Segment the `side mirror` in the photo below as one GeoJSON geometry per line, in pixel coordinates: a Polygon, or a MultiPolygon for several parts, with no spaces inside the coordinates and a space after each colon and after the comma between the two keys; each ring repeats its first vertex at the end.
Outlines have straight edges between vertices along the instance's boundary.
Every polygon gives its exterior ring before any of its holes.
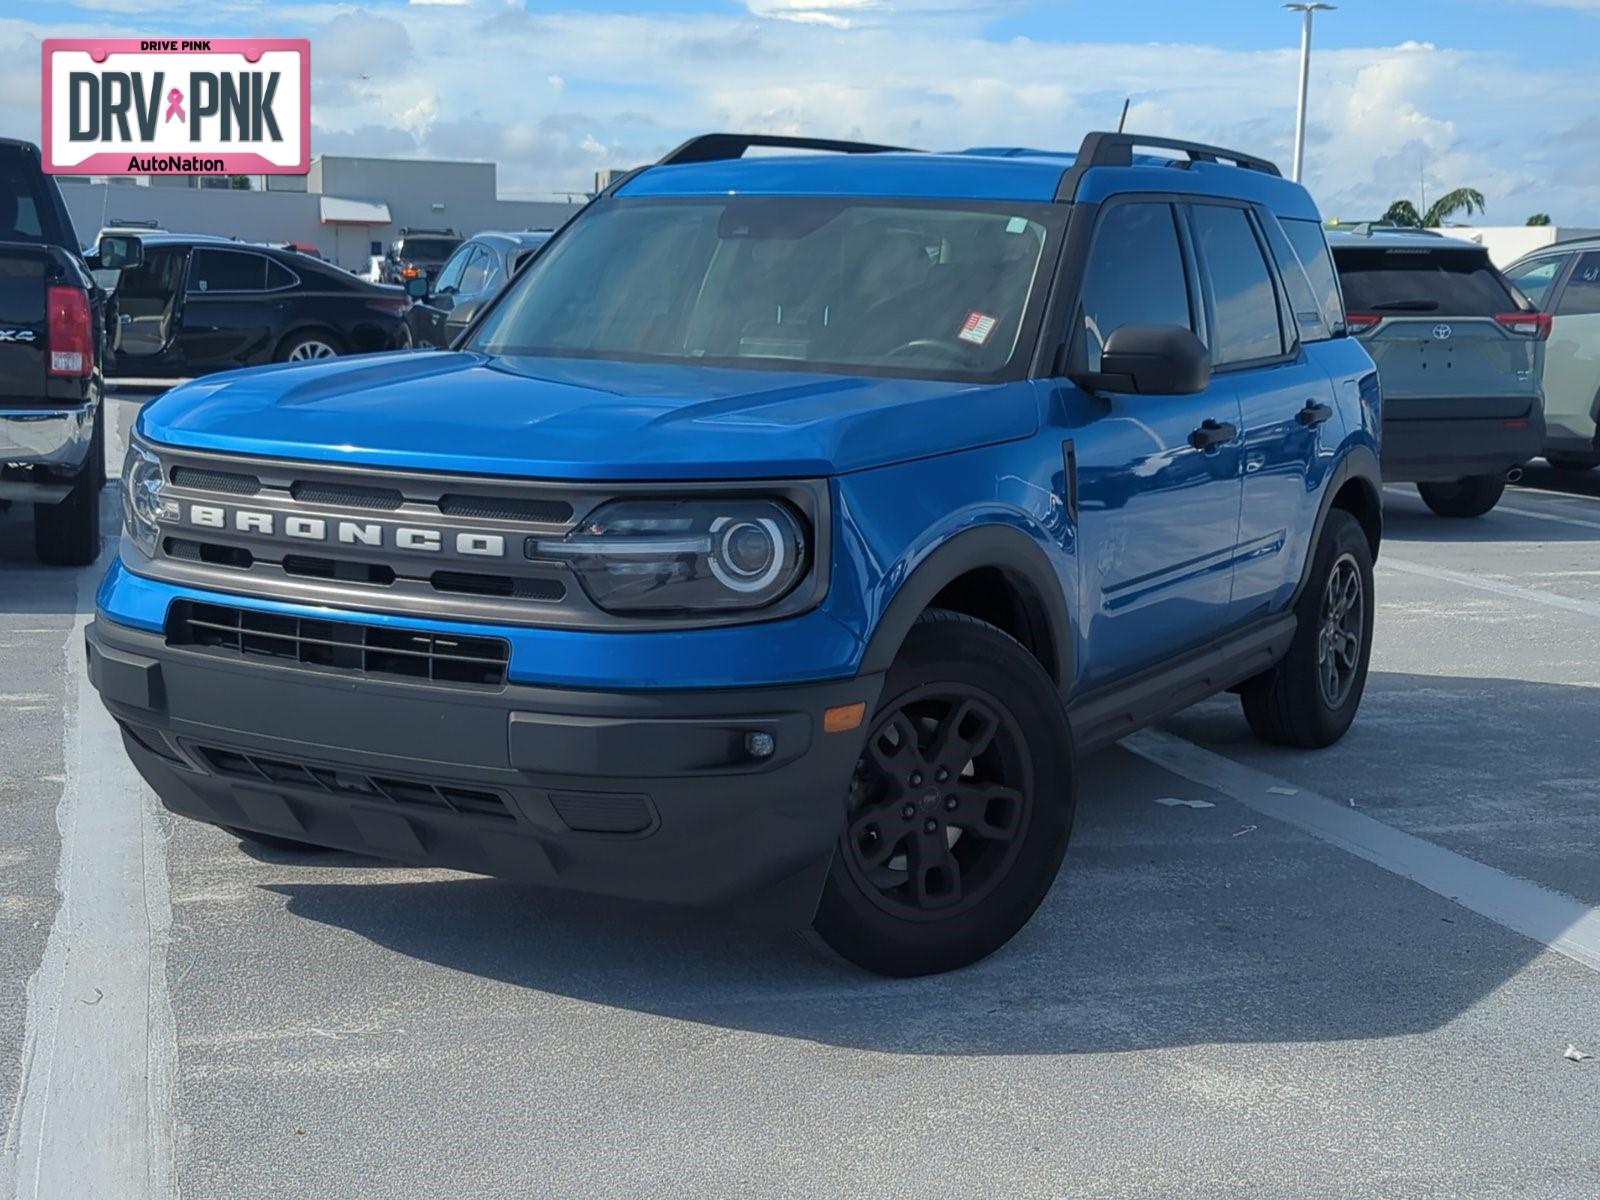
{"type": "Polygon", "coordinates": [[[405,294],[414,299],[425,299],[429,294],[429,282],[425,276],[419,275],[406,279],[404,286],[405,294]]]}
{"type": "Polygon", "coordinates": [[[1207,387],[1211,374],[1209,351],[1190,329],[1175,325],[1130,324],[1114,329],[1103,345],[1099,371],[1075,374],[1074,381],[1087,390],[1154,395],[1195,395],[1207,387]]]}
{"type": "Polygon", "coordinates": [[[109,235],[102,238],[97,249],[98,267],[105,270],[122,270],[141,266],[144,261],[143,243],[136,237],[109,235]]]}

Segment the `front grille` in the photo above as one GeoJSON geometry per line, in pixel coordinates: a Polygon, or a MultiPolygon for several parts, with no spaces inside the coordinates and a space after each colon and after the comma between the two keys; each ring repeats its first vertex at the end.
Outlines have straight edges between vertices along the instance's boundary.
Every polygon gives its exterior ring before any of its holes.
{"type": "Polygon", "coordinates": [[[368,487],[313,481],[295,481],[288,490],[295,500],[306,504],[388,511],[398,510],[406,499],[400,490],[392,488],[368,487]]]}
{"type": "Polygon", "coordinates": [[[513,597],[518,599],[545,602],[558,602],[565,597],[566,588],[559,580],[520,578],[512,576],[451,571],[436,571],[430,577],[431,586],[437,591],[471,595],[513,597]]]}
{"type": "Polygon", "coordinates": [[[261,481],[257,476],[249,474],[183,466],[175,466],[170,476],[173,483],[183,487],[234,495],[258,495],[261,490],[261,481]]]}
{"type": "Polygon", "coordinates": [[[442,513],[451,516],[564,525],[573,515],[573,506],[566,501],[454,494],[440,496],[439,508],[442,513]]]}
{"type": "Polygon", "coordinates": [[[164,542],[164,549],[169,556],[187,561],[223,566],[241,570],[250,570],[254,563],[254,558],[250,551],[243,548],[209,543],[203,543],[187,539],[167,538],[164,542]]]}
{"type": "Polygon", "coordinates": [[[376,586],[391,586],[396,578],[395,570],[384,565],[360,562],[351,562],[304,555],[285,555],[281,563],[284,573],[305,577],[368,584],[376,586]]]}
{"type": "Polygon", "coordinates": [[[432,632],[277,614],[244,608],[179,600],[172,604],[167,625],[168,645],[198,647],[277,659],[315,668],[443,683],[496,686],[505,684],[510,644],[500,638],[436,634],[432,632]]]}
{"type": "Polygon", "coordinates": [[[399,805],[510,821],[516,819],[508,800],[498,792],[410,778],[375,775],[346,768],[333,768],[212,746],[192,746],[212,773],[240,779],[269,783],[345,797],[387,801],[399,805]]]}

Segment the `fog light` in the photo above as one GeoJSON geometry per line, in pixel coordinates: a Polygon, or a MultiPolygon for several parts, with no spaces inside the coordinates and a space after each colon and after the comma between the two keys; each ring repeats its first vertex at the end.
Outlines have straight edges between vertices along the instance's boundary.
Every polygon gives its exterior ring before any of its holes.
{"type": "Polygon", "coordinates": [[[746,734],[745,741],[745,747],[747,752],[751,757],[760,759],[769,757],[775,752],[775,740],[771,734],[764,732],[751,732],[746,734]]]}

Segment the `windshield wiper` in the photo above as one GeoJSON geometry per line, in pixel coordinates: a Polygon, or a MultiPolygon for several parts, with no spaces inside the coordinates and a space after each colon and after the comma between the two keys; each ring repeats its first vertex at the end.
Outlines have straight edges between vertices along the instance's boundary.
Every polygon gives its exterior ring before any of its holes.
{"type": "Polygon", "coordinates": [[[1427,312],[1436,311],[1440,306],[1438,301],[1425,299],[1410,299],[1381,302],[1371,305],[1372,309],[1378,311],[1392,311],[1427,312]]]}

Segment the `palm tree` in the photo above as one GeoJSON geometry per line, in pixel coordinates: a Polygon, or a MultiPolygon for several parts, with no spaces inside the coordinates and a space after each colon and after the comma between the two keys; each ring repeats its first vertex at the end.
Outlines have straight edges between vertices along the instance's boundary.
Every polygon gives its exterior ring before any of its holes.
{"type": "Polygon", "coordinates": [[[1413,228],[1421,228],[1423,223],[1415,207],[1409,200],[1400,199],[1393,202],[1380,219],[1382,224],[1413,228]]]}
{"type": "Polygon", "coordinates": [[[1458,212],[1464,210],[1466,215],[1471,215],[1475,212],[1483,213],[1486,208],[1483,194],[1475,189],[1469,188],[1457,188],[1440,197],[1428,210],[1423,219],[1423,226],[1432,228],[1443,225],[1446,220],[1458,212]]]}
{"type": "Polygon", "coordinates": [[[1438,227],[1455,214],[1464,210],[1467,215],[1485,211],[1486,207],[1483,193],[1471,188],[1458,188],[1443,195],[1430,206],[1425,214],[1420,214],[1414,204],[1408,200],[1400,199],[1391,204],[1382,218],[1383,223],[1410,228],[1438,227]]]}

